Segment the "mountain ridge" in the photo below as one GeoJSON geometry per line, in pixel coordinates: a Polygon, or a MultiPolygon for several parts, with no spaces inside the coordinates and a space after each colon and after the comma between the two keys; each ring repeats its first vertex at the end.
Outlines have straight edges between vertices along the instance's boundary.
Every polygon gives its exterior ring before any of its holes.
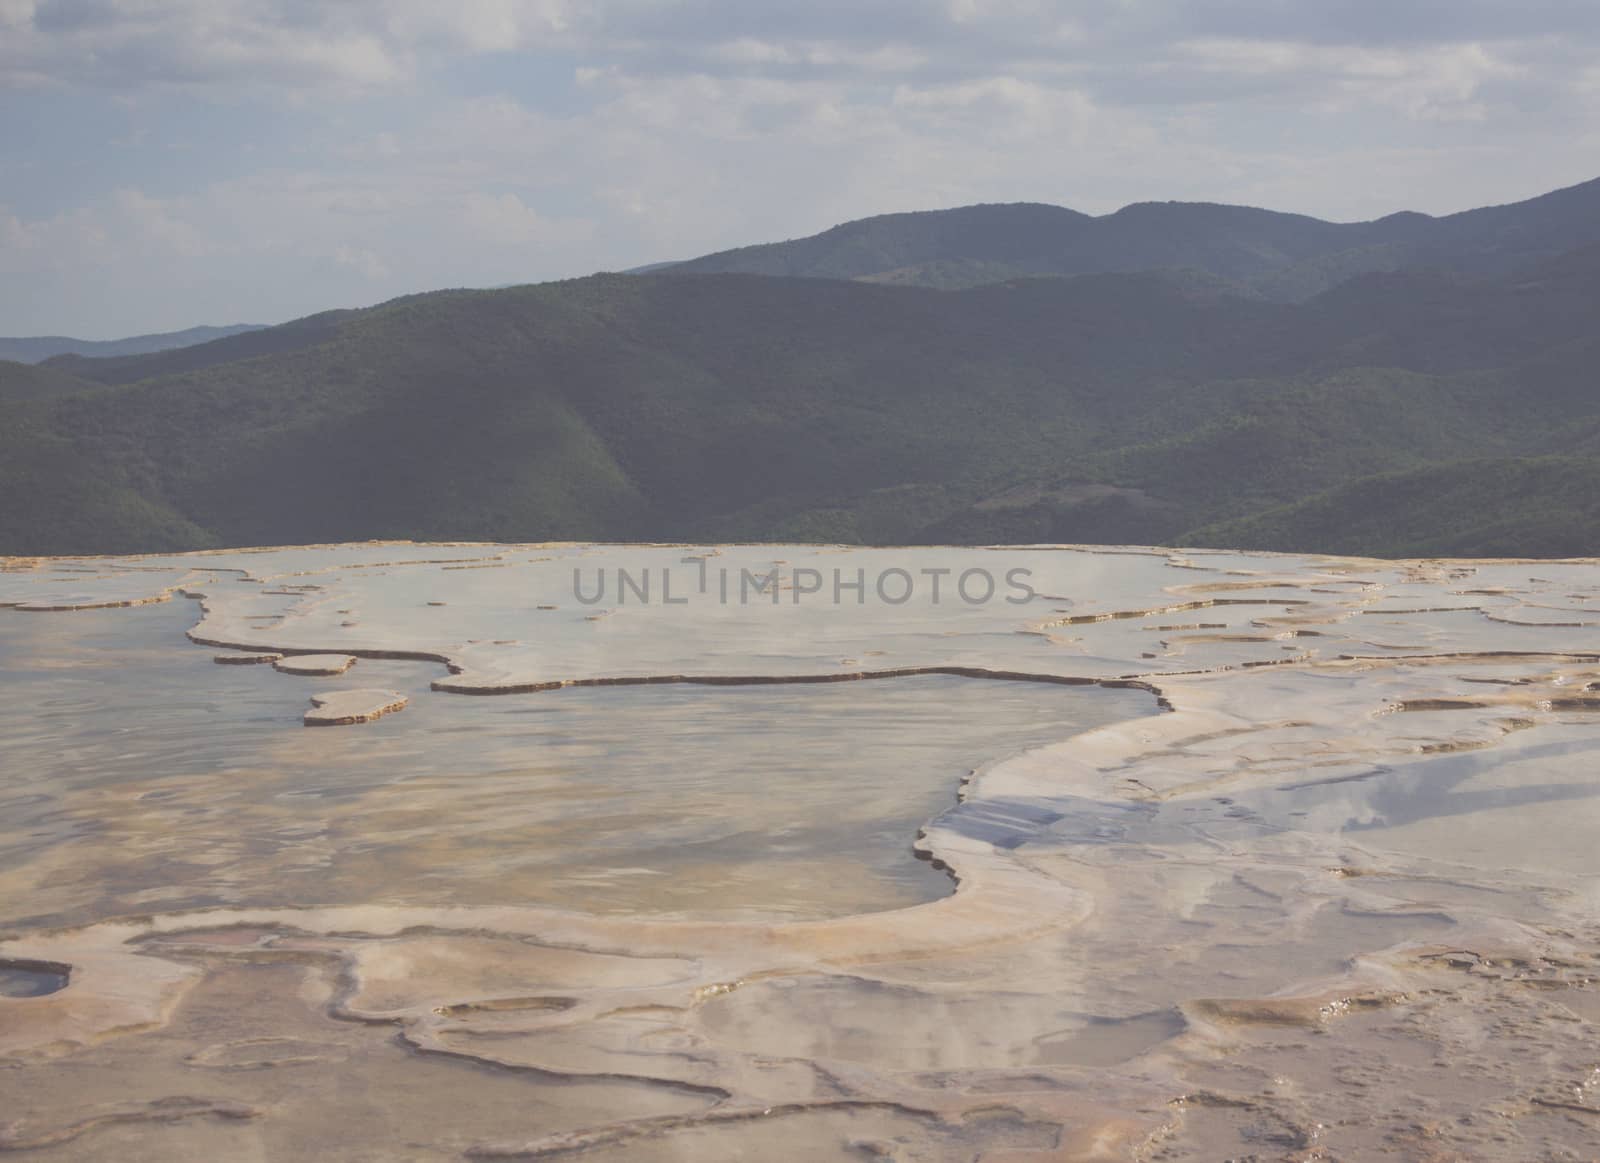
{"type": "Polygon", "coordinates": [[[144,354],[184,347],[261,329],[266,325],[235,324],[223,326],[202,325],[178,331],[140,335],[111,340],[86,340],[63,336],[0,337],[0,360],[22,363],[39,363],[60,355],[73,355],[85,357],[109,357],[144,354]]]}
{"type": "Polygon", "coordinates": [[[318,316],[173,352],[105,360],[60,357],[37,371],[62,378],[0,406],[0,553],[105,552],[396,537],[527,541],[569,539],[1195,543],[1297,549],[1296,521],[1328,544],[1375,552],[1418,546],[1417,521],[1431,513],[1425,487],[1410,490],[1412,513],[1374,513],[1362,482],[1433,471],[1460,505],[1426,551],[1594,553],[1593,530],[1579,486],[1600,454],[1600,401],[1593,390],[1600,246],[1586,246],[1501,276],[1443,271],[1368,272],[1298,304],[1232,293],[1223,282],[1154,271],[1023,279],[950,291],[858,281],[731,274],[607,275],[488,291],[446,290],[318,316]],[[1490,521],[1496,474],[1528,494],[1490,521]],[[1519,540],[1515,512],[1542,514],[1519,540]]]}
{"type": "Polygon", "coordinates": [[[1279,301],[1302,302],[1359,273],[1437,267],[1466,273],[1499,274],[1586,242],[1600,242],[1600,178],[1523,200],[1437,216],[1402,210],[1366,222],[1334,223],[1306,215],[1212,202],[1142,201],[1098,217],[1041,202],[997,203],[880,215],[843,223],[815,235],[723,251],[649,269],[645,274],[736,273],[891,281],[950,289],[1019,277],[1190,268],[1237,282],[1244,291],[1279,301]]]}

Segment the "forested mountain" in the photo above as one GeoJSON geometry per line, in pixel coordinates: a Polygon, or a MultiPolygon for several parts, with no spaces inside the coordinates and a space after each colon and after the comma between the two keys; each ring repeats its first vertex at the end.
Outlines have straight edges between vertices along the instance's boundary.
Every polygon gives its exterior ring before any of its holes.
{"type": "MultiPolygon", "coordinates": [[[[1600,350],[1600,247],[1579,247],[1499,273],[1504,247],[1475,268],[1361,274],[1301,303],[1237,293],[1219,279],[1136,272],[1022,279],[952,291],[857,281],[728,274],[609,275],[495,291],[438,291],[144,357],[53,359],[13,392],[0,373],[0,553],[100,552],[387,537],[511,539],[589,538],[1188,543],[1383,553],[1600,554],[1600,402],[1594,378],[1600,350]]],[[[1489,212],[1477,240],[1508,232],[1538,250],[1546,243],[1489,212]]]]}
{"type": "Polygon", "coordinates": [[[113,340],[95,341],[62,336],[16,337],[0,337],[0,361],[35,363],[60,355],[68,354],[95,357],[106,357],[142,354],[189,346],[257,329],[257,325],[233,325],[224,327],[200,326],[176,332],[142,335],[113,340]]]}
{"type": "Polygon", "coordinates": [[[1341,223],[1247,207],[1184,202],[1138,203],[1099,218],[1055,206],[1027,203],[972,206],[949,210],[885,215],[846,223],[809,238],[740,248],[664,267],[675,273],[740,273],[864,280],[952,289],[1028,276],[1185,269],[1231,282],[1234,292],[1283,301],[1303,301],[1361,273],[1432,268],[1479,274],[1504,273],[1600,239],[1600,183],[1599,179],[1522,202],[1439,217],[1403,212],[1369,222],[1341,223]]]}

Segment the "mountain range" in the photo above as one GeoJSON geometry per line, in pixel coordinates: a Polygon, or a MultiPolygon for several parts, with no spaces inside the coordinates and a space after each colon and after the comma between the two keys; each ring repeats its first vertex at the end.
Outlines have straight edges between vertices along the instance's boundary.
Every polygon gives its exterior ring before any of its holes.
{"type": "Polygon", "coordinates": [[[650,270],[494,290],[433,292],[152,353],[0,365],[0,553],[85,553],[375,538],[1164,543],[1393,555],[1568,555],[1600,553],[1600,181],[1531,200],[1437,219],[1408,213],[1350,226],[1238,207],[1153,202],[1096,218],[1051,206],[1001,205],[861,220],[808,239],[734,251],[650,270]]]}
{"type": "Polygon", "coordinates": [[[142,335],[110,340],[94,341],[61,336],[17,337],[0,337],[0,360],[25,363],[37,363],[59,355],[68,354],[91,357],[107,357],[142,354],[194,345],[257,329],[260,325],[241,324],[228,326],[199,326],[175,332],[142,335]]]}
{"type": "Polygon", "coordinates": [[[738,273],[862,280],[952,289],[1030,276],[1182,269],[1206,274],[1233,293],[1283,301],[1304,301],[1358,274],[1422,268],[1499,275],[1600,239],[1600,179],[1514,204],[1476,209],[1442,217],[1402,211],[1371,222],[1341,223],[1247,207],[1201,203],[1136,203],[1098,218],[1058,206],[1028,203],[972,206],[948,210],[885,215],[846,223],[812,237],[721,252],[663,268],[679,273],[738,273]]]}

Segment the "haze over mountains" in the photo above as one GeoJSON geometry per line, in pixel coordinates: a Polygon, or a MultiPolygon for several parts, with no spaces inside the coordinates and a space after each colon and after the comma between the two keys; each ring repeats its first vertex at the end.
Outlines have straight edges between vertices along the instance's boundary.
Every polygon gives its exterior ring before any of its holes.
{"type": "Polygon", "coordinates": [[[0,337],[0,360],[27,363],[36,363],[63,354],[97,357],[143,354],[193,345],[257,329],[260,325],[241,324],[226,326],[198,326],[175,332],[142,335],[103,341],[86,340],[63,336],[0,337]]]}
{"type": "Polygon", "coordinates": [[[533,540],[548,538],[1167,543],[1385,554],[1572,554],[1600,552],[1600,181],[1524,202],[1440,218],[1403,214],[1350,226],[1238,207],[1150,202],[1097,219],[1047,205],[1003,205],[865,219],[808,239],[717,254],[639,275],[609,275],[500,290],[433,292],[150,354],[0,366],[0,553],[109,552],[389,537],[533,540]]]}

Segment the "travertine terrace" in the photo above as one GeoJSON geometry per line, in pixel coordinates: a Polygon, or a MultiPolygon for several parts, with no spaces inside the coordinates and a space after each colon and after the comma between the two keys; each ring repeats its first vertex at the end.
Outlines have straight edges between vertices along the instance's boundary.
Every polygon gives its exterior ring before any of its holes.
{"type": "MultiPolygon", "coordinates": [[[[6,823],[0,929],[0,1147],[41,1159],[414,1158],[1077,1160],[1593,1158],[1600,1149],[1600,883],[1593,853],[1600,686],[1600,563],[1383,561],[1131,548],[862,549],[795,547],[373,544],[116,559],[13,561],[0,575],[1,628],[21,635],[4,761],[6,823]],[[471,723],[455,724],[446,791],[371,777],[356,792],[291,786],[245,802],[274,764],[328,747],[374,748],[434,707],[540,710],[580,690],[597,706],[669,683],[712,709],[739,687],[889,689],[940,675],[935,715],[956,716],[995,681],[1124,702],[1114,721],[988,756],[894,852],[949,872],[943,892],[918,904],[795,915],[782,878],[740,873],[741,912],[671,895],[671,881],[717,870],[618,858],[604,910],[472,864],[483,819],[471,723]],[[28,764],[79,747],[32,698],[48,673],[138,668],[187,651],[206,672],[352,723],[411,702],[404,713],[332,732],[300,731],[300,710],[252,726],[255,750],[194,788],[170,772],[64,790],[29,782],[28,764]],[[138,618],[152,602],[183,612],[169,641],[101,654],[51,645],[77,619],[138,618]],[[360,658],[347,686],[217,660],[267,655],[360,658]],[[393,833],[404,868],[344,858],[327,821],[393,833]]],[[[621,713],[597,716],[592,780],[605,780],[605,742],[639,729],[621,713]]],[[[720,740],[760,780],[763,737],[745,728],[720,740]]],[[[539,836],[548,860],[583,859],[581,827],[539,836]]],[[[815,883],[852,879],[823,846],[806,856],[815,883]]],[[[404,776],[411,743],[383,762],[404,776]]]]}
{"type": "Polygon", "coordinates": [[[308,726],[338,726],[369,722],[403,709],[408,701],[407,697],[396,691],[369,689],[356,689],[311,695],[312,709],[304,713],[303,720],[308,726]]]}

